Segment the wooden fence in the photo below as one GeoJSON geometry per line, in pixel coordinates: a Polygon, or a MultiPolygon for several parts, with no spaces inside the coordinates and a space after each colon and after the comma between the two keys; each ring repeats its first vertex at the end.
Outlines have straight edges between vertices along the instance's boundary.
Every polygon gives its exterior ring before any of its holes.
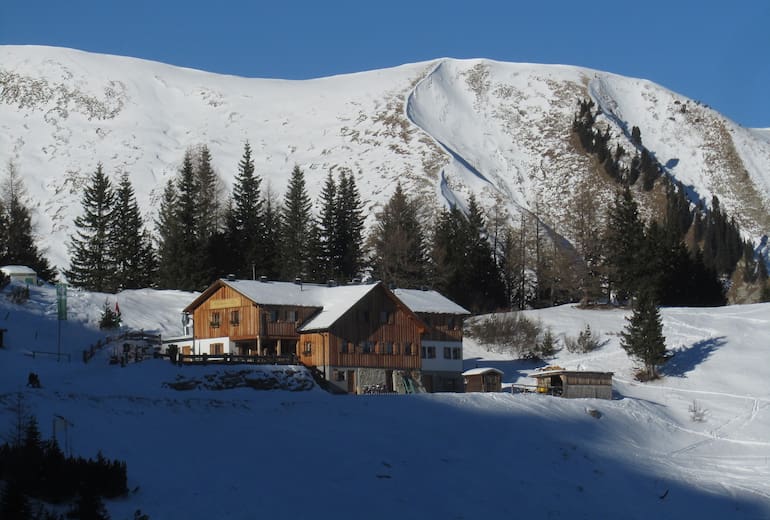
{"type": "MultiPolygon", "coordinates": [[[[180,354],[175,355],[177,364],[200,364],[204,365],[209,364],[247,364],[270,365],[296,365],[300,364],[298,357],[294,354],[276,355],[261,356],[230,354],[226,353],[222,354],[180,354]]],[[[173,357],[170,358],[174,361],[173,357]]]]}

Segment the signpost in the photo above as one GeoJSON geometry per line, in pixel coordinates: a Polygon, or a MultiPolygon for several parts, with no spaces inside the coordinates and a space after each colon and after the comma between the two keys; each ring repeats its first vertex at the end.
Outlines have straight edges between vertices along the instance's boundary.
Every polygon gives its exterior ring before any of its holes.
{"type": "Polygon", "coordinates": [[[57,314],[58,320],[57,343],[57,362],[60,361],[61,351],[61,323],[63,320],[67,320],[67,284],[60,283],[56,285],[57,293],[57,314]]]}

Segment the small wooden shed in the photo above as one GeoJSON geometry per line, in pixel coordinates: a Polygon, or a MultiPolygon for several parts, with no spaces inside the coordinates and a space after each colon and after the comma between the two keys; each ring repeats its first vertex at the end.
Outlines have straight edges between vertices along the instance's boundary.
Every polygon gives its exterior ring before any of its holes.
{"type": "Polygon", "coordinates": [[[503,371],[489,367],[482,367],[467,370],[461,374],[463,375],[466,392],[501,392],[502,388],[502,379],[503,371]]]}
{"type": "Polygon", "coordinates": [[[0,267],[0,271],[10,278],[10,281],[30,285],[37,285],[37,273],[30,267],[18,265],[8,265],[0,267]]]}
{"type": "Polygon", "coordinates": [[[612,372],[580,371],[575,371],[560,369],[547,370],[530,374],[537,382],[537,392],[569,398],[589,398],[612,399],[612,372]]]}

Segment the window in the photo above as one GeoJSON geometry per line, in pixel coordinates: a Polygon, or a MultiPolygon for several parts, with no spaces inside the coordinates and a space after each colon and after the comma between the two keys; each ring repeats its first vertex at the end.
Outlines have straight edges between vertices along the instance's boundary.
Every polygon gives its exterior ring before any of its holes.
{"type": "Polygon", "coordinates": [[[393,354],[393,342],[385,342],[384,347],[384,354],[393,354]]]}
{"type": "Polygon", "coordinates": [[[344,381],[345,379],[345,371],[334,369],[332,371],[332,380],[335,381],[344,381]]]}
{"type": "Polygon", "coordinates": [[[339,345],[339,349],[340,353],[348,353],[348,341],[343,339],[339,345]]]}
{"type": "Polygon", "coordinates": [[[462,349],[460,348],[453,348],[452,351],[452,359],[457,360],[461,360],[462,358],[462,349]]]}
{"type": "Polygon", "coordinates": [[[278,320],[278,310],[272,309],[270,310],[269,311],[269,321],[272,322],[277,322],[278,320]]]}
{"type": "Polygon", "coordinates": [[[312,342],[305,342],[304,349],[304,354],[307,355],[311,355],[312,351],[312,342]]]}
{"type": "Polygon", "coordinates": [[[224,353],[224,344],[222,343],[214,343],[210,345],[210,354],[215,355],[220,355],[224,353]]]}
{"type": "Polygon", "coordinates": [[[369,341],[363,341],[361,344],[363,353],[371,353],[372,351],[372,343],[369,341]]]}
{"type": "Polygon", "coordinates": [[[454,330],[455,328],[455,321],[453,317],[449,317],[447,321],[447,328],[450,330],[454,330]]]}
{"type": "Polygon", "coordinates": [[[297,320],[297,311],[295,310],[287,310],[286,313],[287,321],[290,322],[296,322],[297,320]]]}
{"type": "Polygon", "coordinates": [[[221,320],[220,322],[221,318],[220,312],[212,312],[210,318],[210,326],[213,328],[217,328],[220,326],[221,320]]]}
{"type": "Polygon", "coordinates": [[[435,359],[436,357],[436,347],[427,347],[427,358],[430,359],[435,359]]]}
{"type": "Polygon", "coordinates": [[[240,321],[240,311],[238,310],[234,310],[230,312],[230,323],[233,325],[239,325],[240,321]]]}
{"type": "Polygon", "coordinates": [[[427,347],[424,347],[424,345],[421,349],[421,357],[422,359],[426,359],[427,357],[427,347]]]}
{"type": "Polygon", "coordinates": [[[451,350],[453,350],[449,347],[444,347],[443,350],[443,355],[444,359],[451,359],[451,354],[452,356],[451,350]]]}
{"type": "Polygon", "coordinates": [[[406,343],[404,346],[404,354],[407,355],[412,355],[413,353],[412,344],[410,343],[406,343]]]}

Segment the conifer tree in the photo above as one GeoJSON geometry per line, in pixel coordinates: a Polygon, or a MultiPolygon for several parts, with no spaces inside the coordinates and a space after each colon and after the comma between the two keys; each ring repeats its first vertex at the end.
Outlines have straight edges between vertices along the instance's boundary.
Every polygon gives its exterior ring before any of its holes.
{"type": "Polygon", "coordinates": [[[209,240],[221,227],[221,181],[213,168],[211,154],[207,145],[202,145],[195,151],[191,150],[190,153],[194,158],[195,195],[198,214],[196,219],[197,227],[196,234],[202,244],[206,244],[209,240]]]}
{"type": "Polygon", "coordinates": [[[280,275],[280,244],[282,243],[281,236],[281,219],[282,209],[279,202],[272,191],[268,188],[265,195],[264,216],[264,233],[262,241],[261,264],[262,267],[261,274],[271,279],[277,279],[280,275]]]}
{"type": "Polygon", "coordinates": [[[374,276],[387,283],[403,288],[418,287],[426,283],[428,267],[425,238],[419,216],[417,203],[405,194],[399,182],[392,196],[378,215],[370,239],[373,252],[373,264],[374,276]]]}
{"type": "Polygon", "coordinates": [[[665,339],[662,333],[662,323],[658,309],[651,294],[645,291],[638,298],[635,304],[632,316],[627,318],[628,324],[621,334],[621,346],[629,355],[642,363],[644,367],[640,377],[645,380],[658,378],[657,367],[665,361],[666,348],[665,339]]]}
{"type": "Polygon", "coordinates": [[[335,253],[335,245],[337,241],[336,233],[338,229],[337,222],[337,186],[332,175],[329,171],[320,195],[320,215],[318,221],[318,229],[317,260],[319,264],[319,271],[325,280],[335,279],[338,274],[335,269],[338,262],[335,253]]]}
{"type": "Polygon", "coordinates": [[[124,172],[121,177],[115,192],[115,199],[114,216],[109,236],[111,258],[115,266],[115,285],[117,289],[137,289],[151,286],[155,277],[155,255],[149,234],[144,230],[144,225],[128,174],[124,172]]]}
{"type": "Polygon", "coordinates": [[[155,223],[158,237],[158,285],[162,288],[175,288],[178,281],[181,277],[179,264],[173,260],[181,255],[181,244],[184,237],[176,217],[177,200],[178,196],[173,178],[168,180],[165,187],[161,201],[157,219],[155,223]]]}
{"type": "Polygon", "coordinates": [[[22,180],[14,163],[9,161],[5,177],[2,184],[2,192],[0,198],[0,264],[5,265],[11,264],[27,266],[35,270],[38,276],[49,281],[55,281],[56,273],[45,257],[39,250],[35,242],[30,211],[24,202],[26,191],[22,180]]]}
{"type": "Polygon", "coordinates": [[[305,278],[308,273],[308,250],[310,242],[311,218],[311,202],[306,192],[304,174],[297,164],[292,172],[287,191],[285,195],[283,209],[281,215],[281,275],[284,279],[305,278]]]}
{"type": "Polygon", "coordinates": [[[76,230],[70,241],[71,265],[69,270],[64,272],[72,285],[92,291],[107,292],[115,290],[114,264],[109,245],[109,234],[113,226],[114,212],[114,193],[109,179],[103,171],[103,167],[100,162],[84,188],[82,200],[83,214],[74,219],[76,230]]]}
{"type": "Polygon", "coordinates": [[[187,290],[200,290],[209,284],[216,267],[211,265],[210,242],[215,233],[209,225],[205,224],[206,214],[199,205],[201,190],[200,176],[196,172],[196,160],[192,150],[187,150],[180,169],[176,177],[168,182],[165,188],[156,225],[159,238],[158,254],[160,287],[187,290]]]}
{"type": "Polygon", "coordinates": [[[235,272],[242,277],[251,276],[255,270],[263,271],[264,248],[262,247],[266,230],[264,228],[263,202],[260,190],[261,178],[255,174],[255,167],[252,157],[250,144],[245,142],[243,155],[238,165],[238,171],[233,189],[232,206],[228,219],[228,234],[230,243],[235,245],[231,253],[234,257],[235,272]]]}
{"type": "Polygon", "coordinates": [[[608,211],[606,229],[604,238],[605,246],[605,260],[609,277],[610,289],[616,289],[619,300],[624,300],[634,294],[638,287],[640,266],[638,256],[644,237],[644,229],[638,213],[638,208],[629,188],[625,187],[622,191],[617,193],[613,204],[608,211]]]}
{"type": "Polygon", "coordinates": [[[335,270],[338,278],[349,280],[358,274],[363,263],[363,254],[362,245],[364,220],[361,200],[352,174],[343,172],[340,177],[337,193],[336,216],[335,220],[336,228],[334,235],[334,246],[335,270]]]}

